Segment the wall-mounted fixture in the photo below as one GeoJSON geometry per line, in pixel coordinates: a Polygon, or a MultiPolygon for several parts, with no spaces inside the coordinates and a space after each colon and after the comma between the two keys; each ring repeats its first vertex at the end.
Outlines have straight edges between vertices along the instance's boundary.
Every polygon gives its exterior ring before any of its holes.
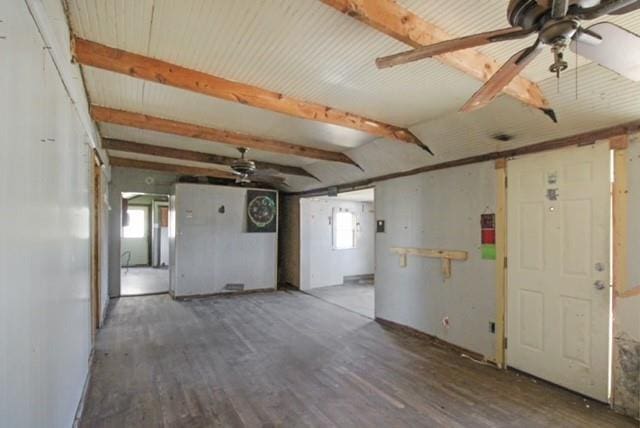
{"type": "Polygon", "coordinates": [[[407,265],[407,257],[408,255],[432,258],[437,258],[441,259],[441,270],[442,274],[445,279],[451,277],[451,260],[465,261],[469,257],[466,251],[429,249],[419,248],[397,247],[392,247],[390,251],[399,255],[400,255],[400,267],[405,268],[407,265]]]}

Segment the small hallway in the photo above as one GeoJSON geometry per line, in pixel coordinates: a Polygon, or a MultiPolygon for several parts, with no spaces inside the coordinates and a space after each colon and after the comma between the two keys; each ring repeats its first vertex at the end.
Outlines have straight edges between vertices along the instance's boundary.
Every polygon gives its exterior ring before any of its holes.
{"type": "Polygon", "coordinates": [[[380,230],[375,219],[375,191],[373,187],[338,193],[334,195],[301,198],[299,205],[299,246],[296,250],[300,268],[286,278],[288,283],[301,291],[369,318],[373,319],[375,315],[375,236],[380,230]]]}
{"type": "Polygon", "coordinates": [[[121,201],[123,222],[121,228],[121,256],[120,279],[121,285],[120,296],[134,296],[164,293],[168,293],[170,288],[169,271],[169,195],[163,195],[134,192],[123,192],[121,201]]]}

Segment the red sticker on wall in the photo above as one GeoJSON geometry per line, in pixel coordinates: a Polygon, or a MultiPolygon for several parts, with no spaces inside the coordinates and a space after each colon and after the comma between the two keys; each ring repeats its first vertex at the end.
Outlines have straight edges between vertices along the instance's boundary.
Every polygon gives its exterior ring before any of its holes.
{"type": "Polygon", "coordinates": [[[495,244],[495,229],[484,229],[481,231],[482,237],[481,244],[495,244]]]}

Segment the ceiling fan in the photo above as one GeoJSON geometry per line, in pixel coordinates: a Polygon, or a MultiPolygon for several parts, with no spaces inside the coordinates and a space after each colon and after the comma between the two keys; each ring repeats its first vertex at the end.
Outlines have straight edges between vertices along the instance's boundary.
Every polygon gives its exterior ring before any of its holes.
{"type": "MultiPolygon", "coordinates": [[[[456,51],[498,42],[524,38],[537,32],[537,38],[534,44],[516,53],[473,95],[461,109],[461,111],[472,111],[488,104],[536,57],[540,54],[545,45],[550,47],[554,59],[549,70],[559,78],[561,72],[567,69],[568,65],[563,56],[567,47],[578,54],[634,81],[640,81],[640,37],[612,23],[598,23],[588,28],[582,27],[582,21],[595,19],[605,15],[621,15],[640,9],[640,0],[510,0],[507,9],[507,17],[512,27],[441,42],[377,59],[376,63],[379,68],[386,68],[456,51]]],[[[555,113],[549,109],[543,111],[556,122],[555,113]]]]}
{"type": "Polygon", "coordinates": [[[237,148],[240,153],[241,157],[232,161],[229,165],[231,167],[232,171],[237,177],[235,182],[238,184],[247,184],[253,182],[265,183],[273,185],[282,186],[286,187],[285,178],[280,175],[279,171],[272,169],[257,169],[255,162],[246,158],[246,154],[249,149],[245,147],[237,148]]]}

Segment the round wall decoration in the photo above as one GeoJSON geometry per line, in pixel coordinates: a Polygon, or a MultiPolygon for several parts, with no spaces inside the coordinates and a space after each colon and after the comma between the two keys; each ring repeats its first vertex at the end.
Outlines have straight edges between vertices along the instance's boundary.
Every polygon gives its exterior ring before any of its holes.
{"type": "Polygon", "coordinates": [[[275,196],[275,192],[252,191],[248,191],[247,213],[248,219],[248,232],[275,232],[276,226],[276,218],[277,208],[275,196]]]}

